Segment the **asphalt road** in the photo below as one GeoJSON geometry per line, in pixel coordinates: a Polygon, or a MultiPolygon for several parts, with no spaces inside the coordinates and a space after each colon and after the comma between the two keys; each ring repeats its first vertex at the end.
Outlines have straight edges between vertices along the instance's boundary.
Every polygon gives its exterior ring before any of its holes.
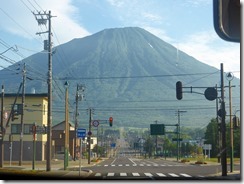
{"type": "MultiPolygon", "coordinates": [[[[180,163],[175,160],[153,159],[144,159],[137,157],[133,150],[130,149],[128,143],[122,138],[117,141],[118,149],[115,154],[115,158],[110,158],[96,165],[91,167],[87,167],[83,168],[91,171],[91,174],[86,179],[94,179],[98,180],[103,179],[136,179],[167,180],[195,180],[220,179],[215,176],[221,172],[221,165],[216,163],[217,164],[203,165],[198,165],[191,163],[180,163]]],[[[240,165],[236,165],[234,169],[240,169],[240,165]]]]}
{"type": "MultiPolygon", "coordinates": [[[[78,162],[70,162],[68,170],[64,171],[62,167],[63,167],[63,163],[53,165],[52,172],[46,172],[41,170],[45,170],[45,165],[37,165],[38,171],[34,172],[28,174],[28,177],[25,177],[20,175],[20,179],[25,179],[30,177],[31,176],[33,180],[39,177],[41,179],[69,179],[102,180],[106,179],[111,180],[123,180],[121,179],[130,180],[143,180],[147,179],[152,180],[240,180],[240,164],[234,165],[234,169],[235,173],[229,174],[225,177],[220,176],[221,170],[221,165],[218,163],[214,163],[203,165],[199,165],[192,163],[182,163],[175,160],[177,159],[167,158],[167,160],[162,158],[152,159],[144,159],[135,154],[134,150],[130,150],[128,143],[123,139],[117,140],[117,149],[112,151],[112,157],[103,161],[98,163],[94,163],[90,165],[86,162],[82,162],[81,171],[78,166],[78,162]]],[[[6,167],[6,169],[17,170],[8,177],[3,173],[2,173],[6,178],[11,179],[17,179],[16,174],[18,170],[31,170],[31,166],[19,167],[6,167]]]]}
{"type": "Polygon", "coordinates": [[[147,179],[178,179],[182,180],[195,179],[203,179],[208,176],[212,174],[216,174],[221,169],[219,165],[204,166],[180,163],[175,161],[160,160],[150,159],[146,159],[128,158],[123,156],[116,158],[111,158],[95,166],[86,168],[91,170],[92,174],[89,175],[88,179],[147,179]]]}

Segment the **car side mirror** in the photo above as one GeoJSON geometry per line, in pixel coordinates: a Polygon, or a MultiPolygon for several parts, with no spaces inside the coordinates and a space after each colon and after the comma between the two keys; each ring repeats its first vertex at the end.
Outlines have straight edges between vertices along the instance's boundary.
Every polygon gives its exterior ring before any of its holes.
{"type": "Polygon", "coordinates": [[[213,0],[213,7],[214,23],[214,27],[216,32],[219,36],[221,38],[227,41],[238,42],[240,42],[240,30],[241,32],[240,23],[240,9],[241,7],[240,0],[213,0]]]}

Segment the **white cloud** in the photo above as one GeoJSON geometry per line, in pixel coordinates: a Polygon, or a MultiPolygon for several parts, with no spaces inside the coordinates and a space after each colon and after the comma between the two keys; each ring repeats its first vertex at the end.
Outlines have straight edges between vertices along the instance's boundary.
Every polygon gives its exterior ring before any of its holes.
{"type": "Polygon", "coordinates": [[[149,32],[163,40],[163,41],[171,43],[169,42],[173,42],[173,39],[167,35],[166,31],[164,31],[164,30],[160,28],[152,27],[144,25],[141,26],[141,27],[149,32]]]}
{"type": "Polygon", "coordinates": [[[146,12],[142,12],[142,16],[146,19],[150,21],[155,21],[153,22],[158,21],[162,21],[162,17],[158,15],[151,13],[146,12]]]}
{"type": "MultiPolygon", "coordinates": [[[[78,10],[72,4],[71,0],[51,0],[53,1],[47,0],[41,0],[31,1],[23,0],[21,1],[11,0],[1,2],[1,9],[4,11],[0,11],[1,18],[0,21],[0,29],[11,33],[20,37],[24,37],[30,39],[36,38],[35,32],[40,32],[40,28],[37,23],[31,11],[37,12],[37,10],[41,12],[40,6],[44,10],[48,12],[50,10],[52,15],[57,17],[52,17],[52,26],[58,38],[60,43],[66,42],[76,37],[83,37],[89,35],[89,32],[75,21],[77,14],[78,10]],[[37,2],[38,4],[34,3],[37,2]]],[[[44,31],[47,29],[45,27],[41,29],[44,31]]]]}
{"type": "Polygon", "coordinates": [[[113,6],[117,7],[117,8],[121,7],[126,3],[124,1],[118,0],[107,0],[107,2],[111,4],[113,6]]]}
{"type": "MultiPolygon", "coordinates": [[[[181,40],[177,43],[175,43],[175,46],[186,53],[194,57],[200,61],[217,68],[220,68],[220,63],[224,63],[224,70],[225,72],[232,71],[240,71],[240,46],[238,43],[234,43],[228,42],[222,40],[217,36],[215,32],[211,31],[209,32],[200,32],[190,36],[181,40]]],[[[240,78],[240,73],[235,73],[236,77],[240,78]]]]}

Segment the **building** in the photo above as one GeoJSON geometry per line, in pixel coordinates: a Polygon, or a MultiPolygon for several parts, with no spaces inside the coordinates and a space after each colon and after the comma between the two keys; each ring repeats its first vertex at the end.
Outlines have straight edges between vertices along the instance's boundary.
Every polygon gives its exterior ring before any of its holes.
{"type": "MultiPolygon", "coordinates": [[[[65,121],[63,121],[52,127],[52,141],[54,144],[54,151],[53,149],[54,155],[54,159],[64,159],[64,154],[65,136],[65,121]]],[[[74,131],[74,127],[70,121],[69,124],[69,131],[70,129],[69,136],[69,157],[72,157],[73,160],[74,154],[75,136],[74,131]]],[[[77,141],[77,145],[79,145],[78,140],[77,141]]]]}
{"type": "MultiPolygon", "coordinates": [[[[64,150],[65,132],[65,121],[63,121],[58,124],[53,126],[52,129],[52,140],[54,147],[54,151],[53,149],[54,155],[53,159],[63,159],[64,157],[64,150]]],[[[69,136],[69,157],[70,159],[74,159],[75,155],[75,150],[76,152],[76,156],[78,156],[80,151],[80,148],[81,140],[77,138],[75,143],[75,135],[76,137],[75,129],[73,123],[69,122],[69,131],[70,129],[69,136]],[[76,150],[75,148],[76,145],[76,150]]],[[[96,137],[92,137],[91,145],[91,149],[93,149],[97,143],[97,139],[96,137]]],[[[87,136],[83,142],[82,149],[83,154],[85,151],[86,153],[87,136]]]]}
{"type": "Polygon", "coordinates": [[[45,160],[45,150],[47,139],[47,134],[45,134],[47,123],[47,117],[48,99],[47,94],[25,94],[24,107],[22,104],[22,98],[20,94],[16,99],[17,94],[5,94],[3,106],[4,110],[4,119],[3,126],[5,130],[4,143],[4,161],[17,161],[21,160],[20,155],[22,155],[22,161],[31,161],[33,157],[34,150],[33,149],[33,137],[32,129],[34,124],[36,125],[37,131],[35,143],[36,143],[36,160],[40,161],[45,160]],[[23,131],[21,134],[21,115],[23,111],[23,131]],[[14,116],[9,116],[12,108],[13,108],[14,116]],[[24,144],[21,150],[21,141],[24,144]],[[15,99],[17,100],[14,106],[13,106],[15,99]],[[9,118],[8,126],[6,126],[9,118]]]}

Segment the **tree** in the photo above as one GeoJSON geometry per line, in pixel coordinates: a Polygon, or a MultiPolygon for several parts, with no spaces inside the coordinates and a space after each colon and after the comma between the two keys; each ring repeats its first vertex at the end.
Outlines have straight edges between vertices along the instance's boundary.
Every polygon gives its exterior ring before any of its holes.
{"type": "MultiPolygon", "coordinates": [[[[241,139],[240,134],[240,128],[234,128],[233,131],[233,142],[234,146],[233,144],[234,150],[234,157],[240,157],[240,143],[241,139]]],[[[226,138],[227,150],[228,150],[230,150],[230,125],[229,122],[226,126],[226,134],[227,140],[226,138]]],[[[230,152],[229,151],[227,153],[227,155],[228,157],[230,152]]]]}
{"type": "Polygon", "coordinates": [[[152,136],[148,136],[148,137],[145,142],[144,147],[144,151],[145,149],[146,153],[148,153],[149,158],[152,157],[152,153],[153,153],[155,146],[154,148],[154,143],[151,137],[152,136]]]}
{"type": "Polygon", "coordinates": [[[212,146],[211,155],[214,157],[216,157],[219,152],[218,137],[218,126],[217,122],[215,118],[213,118],[212,120],[211,118],[211,122],[208,124],[205,134],[205,141],[206,139],[205,143],[207,144],[211,144],[212,146]]]}

